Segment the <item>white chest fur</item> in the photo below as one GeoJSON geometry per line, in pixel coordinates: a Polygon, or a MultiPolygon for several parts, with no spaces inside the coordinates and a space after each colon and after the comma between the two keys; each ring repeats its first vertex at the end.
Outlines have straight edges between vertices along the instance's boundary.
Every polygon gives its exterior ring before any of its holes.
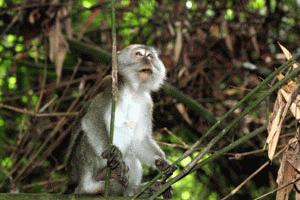
{"type": "MultiPolygon", "coordinates": [[[[116,106],[114,136],[113,144],[119,147],[122,153],[126,154],[133,142],[141,141],[143,137],[147,134],[151,134],[152,125],[152,118],[151,107],[152,101],[149,93],[133,93],[129,88],[124,88],[120,94],[120,99],[116,106]]],[[[111,110],[111,104],[105,113],[105,122],[107,130],[110,130],[111,110]]]]}

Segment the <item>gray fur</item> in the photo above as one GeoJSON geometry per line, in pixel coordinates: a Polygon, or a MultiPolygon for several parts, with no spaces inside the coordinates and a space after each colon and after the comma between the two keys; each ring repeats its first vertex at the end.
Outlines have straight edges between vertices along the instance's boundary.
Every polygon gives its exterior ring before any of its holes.
{"type": "MultiPolygon", "coordinates": [[[[157,52],[154,48],[142,45],[130,45],[118,53],[119,89],[120,99],[116,106],[116,112],[115,137],[124,136],[126,133],[125,139],[117,140],[120,138],[114,138],[114,143],[122,152],[124,161],[129,168],[127,176],[129,183],[125,188],[116,180],[111,180],[111,193],[115,194],[132,195],[141,184],[142,174],[141,163],[155,167],[155,160],[159,158],[165,159],[164,153],[152,138],[152,115],[153,103],[149,92],[158,90],[165,78],[166,72],[165,68],[158,56],[157,52]],[[146,66],[151,66],[153,73],[142,80],[140,74],[139,70],[146,66]],[[128,127],[123,124],[128,120],[128,127]],[[141,56],[137,51],[146,54],[141,56]],[[136,120],[134,114],[139,115],[136,120]],[[126,106],[129,106],[128,111],[126,106]],[[122,118],[121,114],[125,115],[122,118]]],[[[105,169],[107,161],[100,156],[108,147],[108,137],[111,101],[111,87],[107,87],[104,91],[97,95],[92,101],[87,112],[81,121],[80,128],[83,133],[76,145],[70,161],[70,181],[77,185],[75,193],[102,193],[103,191],[99,188],[103,187],[105,178],[98,180],[94,177],[99,177],[98,173],[105,169]],[[87,178],[88,173],[93,178],[87,178]]]]}

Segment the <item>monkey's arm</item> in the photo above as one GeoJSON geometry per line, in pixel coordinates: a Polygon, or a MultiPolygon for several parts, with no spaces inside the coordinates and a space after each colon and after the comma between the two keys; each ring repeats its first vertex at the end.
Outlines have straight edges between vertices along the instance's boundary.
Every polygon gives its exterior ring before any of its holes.
{"type": "Polygon", "coordinates": [[[99,88],[99,94],[92,100],[87,112],[81,121],[81,127],[85,133],[87,137],[88,142],[97,154],[98,156],[102,156],[101,155],[108,145],[108,133],[106,127],[107,127],[105,123],[104,116],[105,111],[110,103],[111,95],[111,84],[112,80],[111,76],[105,76],[101,82],[99,88]]]}
{"type": "Polygon", "coordinates": [[[108,145],[108,135],[105,124],[105,120],[103,118],[104,112],[103,107],[99,107],[106,101],[103,94],[102,93],[98,95],[93,100],[86,114],[83,118],[81,122],[81,126],[87,137],[88,142],[94,150],[99,157],[107,147],[108,145]]]}
{"type": "Polygon", "coordinates": [[[135,151],[137,154],[142,163],[144,163],[149,166],[156,167],[156,163],[155,163],[157,159],[161,159],[165,160],[165,154],[154,140],[152,137],[152,106],[153,108],[152,101],[147,105],[147,112],[146,110],[144,117],[143,115],[143,120],[141,124],[138,129],[138,133],[140,137],[138,141],[135,146],[135,151]]]}
{"type": "MultiPolygon", "coordinates": [[[[153,139],[151,135],[149,134],[140,144],[139,148],[141,148],[140,153],[141,154],[138,154],[140,160],[146,164],[151,166],[154,167],[154,166],[161,171],[165,171],[165,170],[169,171],[169,164],[165,157],[164,153],[153,139]]],[[[164,183],[164,181],[157,181],[153,186],[146,191],[145,197],[150,196],[156,192],[160,186],[160,185],[164,183]]],[[[171,199],[172,197],[172,188],[170,187],[162,194],[164,199],[171,199]]],[[[173,174],[171,170],[170,175],[173,174]]]]}
{"type": "Polygon", "coordinates": [[[137,143],[137,153],[140,160],[144,163],[149,166],[156,167],[156,161],[157,159],[161,159],[166,160],[164,152],[163,152],[154,140],[153,140],[151,135],[147,135],[138,145],[137,143]]]}

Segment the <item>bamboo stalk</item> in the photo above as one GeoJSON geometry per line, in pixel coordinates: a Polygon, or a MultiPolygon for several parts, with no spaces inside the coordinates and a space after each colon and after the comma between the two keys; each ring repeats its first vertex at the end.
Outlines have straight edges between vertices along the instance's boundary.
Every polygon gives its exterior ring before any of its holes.
{"type": "MultiPolygon", "coordinates": [[[[171,167],[176,170],[175,166],[181,161],[193,153],[199,146],[203,141],[204,139],[210,135],[224,122],[226,118],[238,108],[240,107],[264,86],[271,82],[274,77],[280,72],[286,69],[299,57],[300,53],[296,53],[293,57],[293,59],[287,61],[283,64],[276,70],[272,73],[263,81],[252,90],[241,100],[233,107],[220,118],[199,140],[194,143],[190,149],[186,151],[183,155],[174,162],[171,167]]],[[[158,180],[165,175],[161,172],[157,175],[143,187],[134,195],[132,199],[135,199],[141,195],[146,189],[150,187],[158,180]]],[[[285,77],[285,78],[280,81],[279,82],[281,86],[283,84],[289,79],[285,77]]],[[[211,147],[203,149],[206,153],[211,147]]],[[[217,141],[223,137],[218,136],[220,137],[217,141]]],[[[221,133],[225,130],[224,128],[221,133]]],[[[167,189],[166,187],[164,190],[167,189]]],[[[229,128],[228,131],[230,130],[229,128]]],[[[225,134],[227,133],[226,131],[225,134]]]]}
{"type": "MultiPolygon", "coordinates": [[[[200,159],[202,159],[205,154],[219,141],[237,124],[240,120],[252,111],[267,97],[272,93],[279,88],[290,79],[298,75],[300,71],[300,68],[296,68],[292,70],[282,79],[275,84],[269,89],[265,92],[255,101],[250,105],[236,118],[224,129],[208,143],[208,144],[186,167],[181,174],[178,175],[173,178],[161,187],[156,193],[152,195],[151,199],[153,199],[159,195],[167,189],[173,184],[175,183],[187,175],[195,169],[200,159]]],[[[191,152],[191,153],[195,152],[195,150],[191,152]]],[[[293,64],[289,62],[288,62],[286,63],[293,64]]]]}
{"type": "MultiPolygon", "coordinates": [[[[115,0],[111,0],[111,13],[112,33],[112,97],[111,114],[111,118],[109,136],[109,149],[110,149],[113,143],[114,129],[115,116],[116,104],[118,95],[117,80],[118,82],[117,71],[117,56],[116,49],[117,45],[116,34],[116,29],[115,10],[115,0]]],[[[106,176],[105,185],[105,197],[108,198],[109,196],[109,186],[110,182],[111,172],[110,168],[108,168],[106,176]]],[[[108,157],[107,161],[107,163],[109,159],[108,157]]],[[[109,153],[109,157],[111,156],[109,153]]]]}
{"type": "Polygon", "coordinates": [[[211,125],[215,123],[217,121],[213,114],[206,109],[206,108],[190,97],[186,95],[176,88],[170,84],[169,83],[165,83],[162,87],[163,90],[165,94],[176,98],[179,101],[185,105],[193,111],[191,112],[194,112],[201,116],[205,116],[206,121],[211,125]]]}
{"type": "MultiPolygon", "coordinates": [[[[58,194],[38,193],[20,193],[16,194],[8,193],[0,193],[0,200],[97,200],[106,199],[103,197],[101,197],[97,195],[84,195],[66,194],[58,194]]],[[[114,197],[114,200],[125,200],[130,198],[122,197],[114,197]]]]}

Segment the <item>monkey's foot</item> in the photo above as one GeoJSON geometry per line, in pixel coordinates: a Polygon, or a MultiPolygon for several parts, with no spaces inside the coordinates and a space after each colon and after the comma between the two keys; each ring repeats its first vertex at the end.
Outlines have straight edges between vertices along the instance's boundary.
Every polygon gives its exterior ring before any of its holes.
{"type": "Polygon", "coordinates": [[[157,168],[159,170],[165,173],[165,174],[167,178],[170,177],[177,168],[178,167],[169,164],[168,161],[162,158],[159,158],[155,160],[155,165],[157,168]]]}
{"type": "Polygon", "coordinates": [[[122,154],[118,147],[114,146],[116,145],[111,145],[110,147],[105,150],[102,154],[102,157],[106,159],[107,159],[107,163],[109,168],[113,169],[117,167],[120,163],[122,159],[122,154]]]}
{"type": "Polygon", "coordinates": [[[124,161],[121,161],[119,165],[116,168],[112,169],[111,173],[111,177],[119,182],[126,188],[128,185],[128,176],[127,176],[129,169],[127,165],[126,165],[124,161]]]}
{"type": "MultiPolygon", "coordinates": [[[[150,197],[158,191],[163,183],[165,183],[165,181],[160,181],[160,180],[158,181],[149,188],[150,189],[145,190],[141,196],[143,198],[148,198],[150,197]]],[[[167,190],[162,193],[163,198],[166,199],[171,199],[172,197],[172,187],[169,187],[167,190]]]]}
{"type": "Polygon", "coordinates": [[[125,187],[129,186],[128,185],[128,182],[127,173],[129,170],[128,166],[125,163],[122,158],[122,154],[118,147],[117,147],[113,145],[112,146],[102,153],[102,157],[109,160],[107,160],[107,165],[111,170],[111,177],[119,182],[125,187]]]}
{"type": "Polygon", "coordinates": [[[164,191],[162,195],[164,199],[172,199],[173,194],[173,190],[172,187],[170,187],[165,191],[164,191]]]}

